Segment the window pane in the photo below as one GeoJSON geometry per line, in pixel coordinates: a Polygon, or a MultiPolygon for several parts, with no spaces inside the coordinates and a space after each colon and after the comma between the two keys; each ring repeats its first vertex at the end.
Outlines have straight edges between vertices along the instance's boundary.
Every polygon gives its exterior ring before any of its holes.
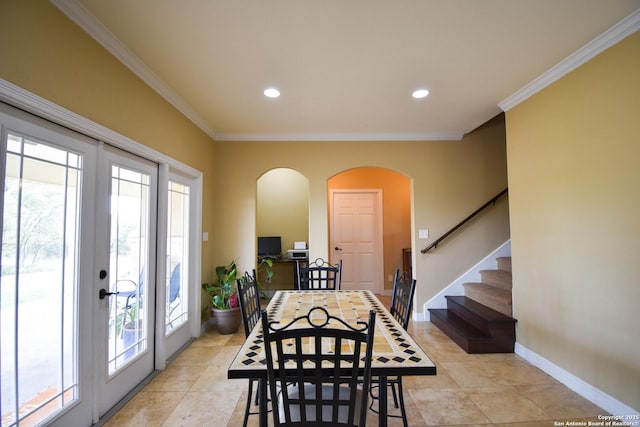
{"type": "Polygon", "coordinates": [[[148,272],[144,263],[148,259],[149,203],[150,187],[144,183],[149,181],[149,177],[144,174],[117,166],[112,167],[110,218],[111,225],[110,238],[110,260],[108,277],[112,278],[111,291],[119,293],[109,298],[109,308],[108,373],[112,375],[147,350],[147,331],[145,319],[149,305],[147,300],[148,272]]]}
{"type": "MultiPolygon", "coordinates": [[[[1,332],[2,422],[31,425],[39,422],[79,398],[77,381],[78,353],[77,345],[78,315],[77,305],[78,283],[77,277],[78,259],[80,181],[81,171],[67,166],[67,152],[46,143],[27,140],[16,134],[10,134],[6,146],[13,154],[7,154],[4,186],[2,243],[1,332]]],[[[76,159],[74,166],[80,165],[79,155],[73,154],[76,159]]]]}
{"type": "Polygon", "coordinates": [[[170,181],[168,196],[168,239],[167,243],[168,261],[166,284],[166,334],[188,321],[188,290],[186,276],[188,270],[189,250],[189,187],[175,182],[170,181]]]}

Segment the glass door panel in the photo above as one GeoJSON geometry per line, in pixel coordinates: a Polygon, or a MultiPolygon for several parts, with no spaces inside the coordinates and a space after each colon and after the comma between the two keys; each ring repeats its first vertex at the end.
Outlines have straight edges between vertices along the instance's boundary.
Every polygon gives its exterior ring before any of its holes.
{"type": "Polygon", "coordinates": [[[88,313],[80,304],[81,284],[90,278],[83,272],[81,244],[93,242],[82,238],[86,226],[93,231],[82,211],[93,204],[91,196],[84,193],[93,186],[93,179],[86,179],[84,172],[86,157],[82,150],[89,152],[88,164],[92,165],[95,158],[95,141],[73,140],[62,134],[38,127],[28,122],[0,114],[3,123],[10,123],[12,128],[25,129],[30,133],[3,128],[3,153],[2,234],[0,303],[1,309],[0,327],[1,425],[6,426],[33,425],[51,420],[64,410],[70,418],[90,424],[90,403],[81,403],[81,399],[91,400],[88,384],[81,381],[81,346],[87,344],[81,331],[90,330],[81,325],[81,317],[88,313]]]}
{"type": "Polygon", "coordinates": [[[142,352],[146,351],[148,346],[147,337],[149,333],[145,320],[149,308],[148,297],[148,276],[145,266],[149,257],[150,175],[124,168],[116,165],[111,165],[110,246],[110,260],[108,277],[112,278],[113,294],[109,301],[108,357],[108,372],[111,376],[142,352]]]}
{"type": "Polygon", "coordinates": [[[104,144],[100,153],[98,199],[103,201],[105,209],[99,208],[97,214],[97,253],[100,287],[98,306],[99,319],[96,332],[96,346],[98,377],[96,381],[98,390],[98,412],[101,417],[154,370],[156,237],[157,187],[158,165],[134,155],[104,144]]]}
{"type": "Polygon", "coordinates": [[[167,250],[168,265],[166,271],[170,273],[165,282],[166,288],[166,305],[165,309],[166,315],[165,334],[167,335],[180,326],[187,323],[189,319],[189,302],[186,275],[181,272],[189,272],[189,227],[190,203],[189,186],[172,181],[168,182],[168,207],[167,250]]]}

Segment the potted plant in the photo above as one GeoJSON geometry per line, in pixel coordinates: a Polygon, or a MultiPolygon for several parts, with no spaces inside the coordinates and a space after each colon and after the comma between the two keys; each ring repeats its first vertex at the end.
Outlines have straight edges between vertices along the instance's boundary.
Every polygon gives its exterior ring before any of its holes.
{"type": "MultiPolygon", "coordinates": [[[[121,336],[124,348],[132,346],[139,338],[142,331],[142,320],[139,316],[139,311],[138,302],[135,302],[127,307],[117,302],[117,314],[113,322],[115,329],[116,336],[121,336]]],[[[135,355],[136,353],[136,348],[132,347],[124,353],[125,360],[135,355]]]]}
{"type": "Polygon", "coordinates": [[[206,283],[202,285],[203,289],[208,293],[212,307],[211,309],[217,323],[218,329],[221,334],[234,334],[238,329],[241,322],[241,315],[239,305],[236,285],[237,271],[235,260],[226,265],[216,267],[216,282],[212,284],[206,283]]]}

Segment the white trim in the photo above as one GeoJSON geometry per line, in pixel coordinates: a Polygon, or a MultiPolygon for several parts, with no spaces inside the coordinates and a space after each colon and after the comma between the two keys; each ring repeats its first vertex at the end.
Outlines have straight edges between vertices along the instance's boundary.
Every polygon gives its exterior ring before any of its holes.
{"type": "Polygon", "coordinates": [[[414,312],[413,319],[415,320],[430,321],[430,316],[429,309],[442,308],[446,308],[447,305],[445,295],[464,295],[464,283],[480,282],[480,270],[495,269],[496,263],[496,258],[503,257],[511,255],[511,242],[508,240],[448,285],[437,294],[426,302],[423,306],[423,313],[418,313],[414,312]]]}
{"type": "Polygon", "coordinates": [[[588,383],[522,345],[516,342],[515,345],[515,353],[530,363],[539,368],[560,382],[586,399],[613,415],[639,415],[640,411],[634,409],[588,383]]]}
{"type": "MultiPolygon", "coordinates": [[[[0,100],[16,107],[65,127],[123,150],[162,165],[193,180],[193,194],[195,206],[193,223],[196,228],[194,236],[202,236],[202,172],[133,140],[68,110],[5,80],[0,78],[0,100]]],[[[190,284],[198,284],[195,294],[194,303],[199,304],[200,300],[199,286],[201,271],[201,240],[194,237],[195,250],[193,254],[193,275],[190,279],[190,284]]],[[[200,333],[200,311],[198,306],[191,318],[191,335],[196,338],[200,333]]]]}
{"type": "Polygon", "coordinates": [[[73,112],[55,104],[10,82],[0,78],[0,100],[41,117],[95,139],[101,140],[109,144],[157,163],[167,163],[169,167],[177,169],[190,176],[195,177],[201,176],[201,172],[189,166],[118,133],[73,112]]]}
{"type": "Polygon", "coordinates": [[[213,139],[215,139],[215,131],[209,127],[205,120],[200,116],[137,56],[112,33],[81,4],[75,0],[50,0],[50,2],[100,44],[117,59],[190,120],[213,139]]]}
{"type": "Polygon", "coordinates": [[[382,133],[294,133],[272,134],[218,134],[216,140],[221,141],[460,141],[463,137],[465,132],[437,132],[415,133],[382,133]]]}
{"type": "Polygon", "coordinates": [[[150,69],[142,60],[123,43],[86,8],[76,0],[50,0],[50,2],[94,39],[123,64],[213,139],[223,141],[353,141],[357,140],[374,141],[409,141],[442,140],[461,140],[465,132],[417,133],[385,133],[363,134],[234,134],[218,135],[197,112],[192,109],[173,89],[150,69]]]}
{"type": "Polygon", "coordinates": [[[640,29],[640,8],[632,13],[605,32],[566,58],[498,104],[499,107],[505,112],[509,110],[577,68],[586,62],[640,29]]]}

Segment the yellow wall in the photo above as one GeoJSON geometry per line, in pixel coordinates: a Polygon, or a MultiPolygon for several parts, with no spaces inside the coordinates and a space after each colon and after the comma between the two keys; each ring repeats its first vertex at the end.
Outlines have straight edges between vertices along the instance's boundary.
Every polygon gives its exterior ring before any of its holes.
{"type": "Polygon", "coordinates": [[[283,168],[277,168],[266,173],[257,180],[257,205],[256,232],[257,236],[280,236],[282,241],[282,249],[283,253],[292,248],[295,241],[308,241],[309,223],[308,219],[309,199],[308,180],[301,174],[293,169],[283,168]]]}
{"type": "Polygon", "coordinates": [[[418,247],[414,252],[414,271],[417,282],[417,309],[421,310],[424,303],[461,274],[509,238],[508,204],[506,197],[462,231],[454,235],[431,254],[420,254],[419,250],[442,234],[501,190],[506,187],[506,154],[503,116],[499,116],[458,142],[254,142],[216,142],[216,157],[213,169],[215,176],[215,192],[218,200],[224,200],[225,209],[216,209],[214,259],[223,262],[227,259],[238,258],[238,267],[243,271],[254,267],[255,249],[256,181],[264,172],[277,167],[293,168],[303,174],[309,181],[309,234],[310,258],[328,258],[328,180],[338,173],[358,167],[387,168],[400,173],[412,180],[414,205],[411,242],[418,247]],[[417,240],[417,228],[429,228],[430,240],[417,240]],[[236,167],[241,158],[243,167],[236,167]]]}
{"type": "MultiPolygon", "coordinates": [[[[214,144],[210,138],[126,68],[84,32],[48,2],[29,0],[12,0],[0,2],[0,77],[44,98],[203,172],[203,230],[213,230],[213,202],[211,165],[214,159],[214,144]]],[[[208,279],[213,275],[211,244],[204,243],[202,247],[202,277],[208,279]]]]}
{"type": "Polygon", "coordinates": [[[640,94],[640,32],[629,37],[508,112],[506,116],[511,214],[514,293],[514,314],[518,319],[517,337],[521,344],[599,389],[636,409],[640,408],[640,338],[638,318],[640,295],[640,94]]]}
{"type": "Polygon", "coordinates": [[[402,248],[411,248],[411,201],[410,197],[411,189],[411,182],[406,176],[387,169],[375,168],[356,168],[341,173],[329,179],[328,184],[328,189],[382,189],[384,264],[384,286],[387,291],[393,288],[393,276],[397,268],[402,271],[402,248]]]}
{"type": "MultiPolygon", "coordinates": [[[[338,173],[357,167],[389,168],[407,176],[413,183],[412,243],[419,250],[506,186],[506,162],[504,124],[501,116],[457,142],[215,142],[184,117],[48,2],[36,0],[8,0],[0,2],[0,77],[89,119],[187,164],[203,172],[203,230],[209,232],[209,241],[202,245],[202,280],[211,279],[214,266],[238,257],[241,270],[255,267],[256,209],[256,181],[266,171],[278,167],[286,167],[300,171],[309,181],[309,241],[313,257],[328,257],[327,180],[338,173]],[[416,228],[429,228],[431,240],[417,240],[416,228]]],[[[414,251],[414,270],[418,283],[416,308],[420,309],[427,300],[484,256],[509,238],[508,211],[506,201],[501,201],[495,208],[429,255],[414,251]]]]}

